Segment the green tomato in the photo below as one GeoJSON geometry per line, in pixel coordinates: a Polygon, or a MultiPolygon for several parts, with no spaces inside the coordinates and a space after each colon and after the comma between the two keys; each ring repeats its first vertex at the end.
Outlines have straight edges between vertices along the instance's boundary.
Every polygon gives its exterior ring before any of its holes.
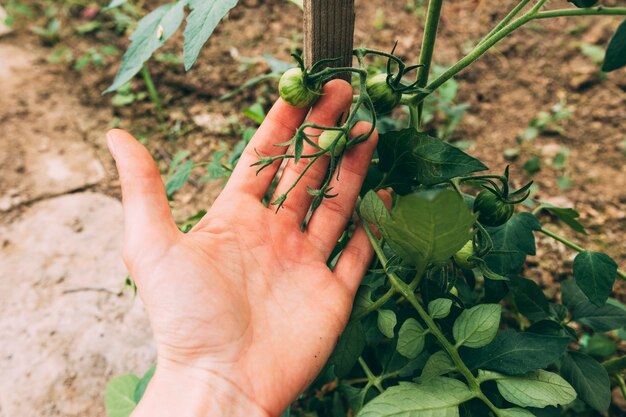
{"type": "Polygon", "coordinates": [[[495,194],[488,190],[484,190],[479,193],[474,201],[473,209],[478,215],[478,220],[484,225],[493,227],[502,225],[508,221],[512,216],[514,212],[514,205],[504,202],[495,194]]]}
{"type": "Polygon", "coordinates": [[[321,96],[321,92],[310,89],[309,87],[305,85],[303,71],[299,68],[292,68],[285,72],[280,79],[279,84],[279,93],[282,99],[293,107],[300,108],[307,108],[312,106],[317,100],[321,96]]]}
{"type": "Polygon", "coordinates": [[[467,269],[471,269],[475,267],[474,262],[470,261],[469,258],[470,256],[474,255],[473,244],[472,240],[469,240],[459,251],[454,254],[454,258],[457,264],[463,268],[467,269]]]}
{"type": "Polygon", "coordinates": [[[387,113],[394,109],[399,104],[402,97],[401,93],[393,90],[386,81],[387,77],[387,73],[381,73],[367,79],[366,89],[372,100],[376,112],[382,114],[387,113]]]}
{"type": "Polygon", "coordinates": [[[339,156],[344,151],[346,144],[346,138],[345,134],[341,131],[327,130],[320,135],[318,139],[318,145],[324,149],[329,148],[333,143],[337,140],[337,142],[334,149],[334,155],[339,156]],[[338,140],[337,137],[341,135],[341,136],[338,140]]]}

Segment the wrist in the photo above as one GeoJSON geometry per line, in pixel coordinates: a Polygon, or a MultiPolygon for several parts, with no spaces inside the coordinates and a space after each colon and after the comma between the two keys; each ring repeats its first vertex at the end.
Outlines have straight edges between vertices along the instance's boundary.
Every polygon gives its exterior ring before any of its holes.
{"type": "Polygon", "coordinates": [[[190,417],[219,417],[223,416],[236,417],[272,417],[269,412],[265,410],[242,391],[240,387],[220,376],[206,371],[178,365],[171,366],[158,364],[154,375],[143,397],[131,417],[169,417],[173,416],[190,417]]]}

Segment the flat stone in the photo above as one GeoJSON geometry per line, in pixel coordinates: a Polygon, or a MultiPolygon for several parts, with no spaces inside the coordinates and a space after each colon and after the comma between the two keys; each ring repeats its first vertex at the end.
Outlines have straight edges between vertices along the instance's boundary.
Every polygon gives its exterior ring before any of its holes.
{"type": "Polygon", "coordinates": [[[121,259],[121,241],[123,230],[122,205],[115,199],[97,193],[76,193],[43,201],[34,205],[17,222],[0,227],[0,353],[0,415],[28,417],[105,417],[103,395],[106,383],[112,376],[130,372],[143,373],[155,359],[155,353],[147,319],[139,299],[122,288],[127,273],[121,259]]]}

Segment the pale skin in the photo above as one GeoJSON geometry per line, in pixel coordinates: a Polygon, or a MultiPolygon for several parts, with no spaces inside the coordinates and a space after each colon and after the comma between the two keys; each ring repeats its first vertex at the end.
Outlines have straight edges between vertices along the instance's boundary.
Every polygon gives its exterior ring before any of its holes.
{"type": "MultiPolygon", "coordinates": [[[[279,99],[243,154],[227,185],[205,217],[187,234],[181,233],[174,223],[159,171],[147,150],[125,131],[115,130],[108,132],[108,142],[120,176],[125,214],[125,237],[124,258],[146,308],[155,338],[158,356],[156,373],[133,417],[278,416],[313,380],[326,362],[347,322],[356,291],[374,253],[361,226],[357,228],[332,271],[327,266],[326,261],[350,219],[377,140],[376,132],[367,141],[348,150],[344,157],[339,180],[333,184],[337,198],[325,200],[312,217],[304,233],[300,228],[312,198],[306,190],[321,184],[328,162],[327,157],[319,161],[291,193],[280,211],[264,206],[261,201],[280,165],[279,161],[257,174],[250,165],[259,160],[255,150],[265,157],[287,152],[287,148],[274,146],[291,138],[304,119],[323,125],[333,125],[350,107],[353,92],[348,83],[334,79],[324,87],[323,96],[311,111],[293,108],[279,99]]],[[[285,192],[305,165],[290,162],[279,180],[275,196],[285,192]]],[[[352,131],[353,136],[369,131],[369,125],[360,122],[352,131]]]]}

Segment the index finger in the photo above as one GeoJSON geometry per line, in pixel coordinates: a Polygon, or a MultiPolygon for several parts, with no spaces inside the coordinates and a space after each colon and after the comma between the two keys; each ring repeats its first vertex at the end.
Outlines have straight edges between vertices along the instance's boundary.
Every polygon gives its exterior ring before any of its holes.
{"type": "Polygon", "coordinates": [[[225,189],[226,192],[241,192],[253,195],[260,200],[265,194],[281,163],[282,159],[276,161],[256,174],[257,168],[250,166],[259,161],[259,157],[272,157],[284,154],[289,146],[275,146],[292,138],[308,112],[308,108],[303,109],[295,108],[279,98],[274,105],[242,154],[225,189]]]}

